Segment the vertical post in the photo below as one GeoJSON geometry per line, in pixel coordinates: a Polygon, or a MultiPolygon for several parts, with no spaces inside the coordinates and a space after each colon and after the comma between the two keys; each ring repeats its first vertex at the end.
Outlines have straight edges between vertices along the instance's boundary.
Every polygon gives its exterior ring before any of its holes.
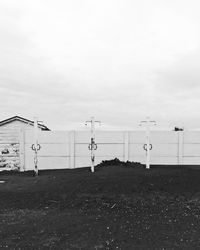
{"type": "Polygon", "coordinates": [[[95,154],[93,145],[95,142],[95,120],[93,116],[91,119],[91,146],[92,144],[91,151],[91,172],[94,172],[95,158],[95,154]]]}
{"type": "Polygon", "coordinates": [[[34,163],[35,167],[34,172],[35,170],[35,176],[38,176],[38,121],[37,117],[34,117],[34,153],[35,151],[34,156],[34,163]]]}
{"type": "Polygon", "coordinates": [[[146,145],[144,145],[144,149],[146,150],[146,169],[150,169],[150,150],[152,149],[152,145],[150,143],[150,125],[152,122],[155,126],[156,124],[156,122],[155,121],[151,121],[149,117],[147,117],[145,121],[141,121],[140,126],[143,123],[147,124],[146,125],[146,145]]]}
{"type": "Polygon", "coordinates": [[[124,135],[124,161],[128,161],[129,159],[129,133],[127,130],[124,135]]]}
{"type": "Polygon", "coordinates": [[[99,123],[101,122],[99,121],[95,121],[95,118],[93,117],[92,116],[90,121],[86,121],[86,126],[87,124],[87,123],[91,123],[91,143],[89,145],[89,150],[91,150],[91,172],[94,172],[95,160],[95,150],[97,150],[97,144],[95,142],[95,124],[96,122],[99,123]]]}
{"type": "Polygon", "coordinates": [[[70,168],[75,168],[75,131],[71,131],[70,134],[70,168]]]}
{"type": "Polygon", "coordinates": [[[183,164],[183,147],[184,143],[183,145],[184,141],[183,139],[184,137],[184,131],[178,131],[178,163],[179,165],[183,164]]]}
{"type": "Polygon", "coordinates": [[[150,169],[150,128],[149,119],[146,124],[146,155],[147,153],[146,158],[146,168],[149,169],[150,169]]]}
{"type": "Polygon", "coordinates": [[[20,171],[25,171],[25,136],[24,131],[22,128],[20,131],[19,145],[20,143],[19,147],[20,159],[20,171]]]}

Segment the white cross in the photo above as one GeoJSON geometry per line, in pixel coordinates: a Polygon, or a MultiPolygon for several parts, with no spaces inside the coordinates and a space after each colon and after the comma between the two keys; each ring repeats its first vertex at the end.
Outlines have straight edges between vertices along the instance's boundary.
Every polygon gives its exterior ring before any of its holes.
{"type": "Polygon", "coordinates": [[[150,127],[152,123],[155,125],[156,125],[156,121],[151,121],[149,117],[147,117],[146,120],[140,122],[140,127],[144,122],[146,125],[146,150],[145,148],[146,152],[146,169],[150,169],[150,149],[151,151],[150,147],[151,143],[150,145],[150,127]]]}
{"type": "Polygon", "coordinates": [[[91,151],[91,172],[94,172],[95,158],[95,150],[97,149],[97,145],[95,143],[95,123],[97,123],[101,124],[101,122],[99,121],[95,121],[95,118],[93,117],[92,116],[90,121],[86,121],[85,125],[88,125],[86,124],[91,123],[91,145],[90,143],[89,148],[91,151]]]}

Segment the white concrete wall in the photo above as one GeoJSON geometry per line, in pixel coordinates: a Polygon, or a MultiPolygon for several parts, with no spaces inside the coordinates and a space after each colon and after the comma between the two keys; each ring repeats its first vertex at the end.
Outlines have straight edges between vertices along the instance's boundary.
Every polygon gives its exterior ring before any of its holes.
{"type": "MultiPolygon", "coordinates": [[[[70,168],[70,133],[68,132],[62,132],[56,131],[58,132],[48,131],[39,131],[38,135],[39,139],[39,144],[41,145],[41,149],[38,152],[38,160],[39,158],[38,167],[40,169],[52,169],[56,168],[60,169],[65,168],[70,168]]],[[[34,168],[34,161],[33,163],[34,156],[34,152],[31,148],[31,147],[34,142],[34,135],[32,131],[26,131],[25,134],[25,144],[24,148],[25,164],[25,170],[35,169],[34,168]]]]}
{"type": "Polygon", "coordinates": [[[190,164],[190,162],[193,162],[193,164],[200,164],[200,132],[191,131],[189,132],[185,132],[183,138],[183,164],[190,164]]]}
{"type": "MultiPolygon", "coordinates": [[[[38,136],[41,149],[38,154],[38,169],[52,169],[73,168],[90,166],[90,151],[88,148],[90,141],[90,132],[82,131],[72,132],[74,131],[40,131],[38,136]]],[[[170,131],[152,131],[150,137],[150,141],[153,147],[151,151],[151,164],[200,164],[200,132],[196,131],[180,132],[170,131]]],[[[100,163],[103,160],[107,160],[117,158],[121,160],[145,163],[146,153],[143,147],[146,142],[145,131],[96,131],[96,142],[98,146],[96,153],[96,164],[100,163]]],[[[24,150],[24,162],[25,170],[29,170],[34,168],[33,157],[34,157],[34,153],[30,146],[34,143],[33,132],[31,131],[26,131],[23,139],[25,145],[20,147],[24,150]]]]}

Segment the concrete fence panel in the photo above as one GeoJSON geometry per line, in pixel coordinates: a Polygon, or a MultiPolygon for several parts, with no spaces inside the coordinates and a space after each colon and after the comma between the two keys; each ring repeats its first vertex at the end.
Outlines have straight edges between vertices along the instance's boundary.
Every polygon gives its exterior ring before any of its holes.
{"type": "MultiPolygon", "coordinates": [[[[38,153],[38,169],[58,169],[67,168],[88,167],[91,163],[90,155],[91,153],[87,146],[90,144],[91,136],[89,131],[40,131],[38,134],[38,143],[42,146],[38,153]]],[[[200,164],[200,131],[177,131],[152,131],[150,134],[150,143],[152,144],[151,157],[151,164],[200,164]]],[[[96,131],[95,136],[95,141],[97,145],[97,149],[95,152],[95,163],[97,164],[104,160],[108,160],[116,158],[125,161],[133,161],[145,163],[146,153],[144,146],[146,143],[146,136],[145,131],[96,131]]],[[[34,168],[34,153],[30,146],[34,143],[34,138],[33,131],[26,131],[20,135],[20,162],[24,165],[23,169],[28,170],[34,168]]],[[[1,136],[0,142],[5,137],[1,136]]]]}
{"type": "MultiPolygon", "coordinates": [[[[38,169],[57,169],[70,168],[71,166],[71,161],[70,157],[72,153],[71,150],[70,132],[62,131],[50,132],[52,131],[40,131],[38,134],[38,143],[39,143],[41,147],[39,151],[38,152],[38,169]]],[[[34,152],[31,147],[34,142],[34,136],[32,131],[26,131],[25,134],[25,170],[30,170],[34,169],[34,152]]],[[[74,140],[73,143],[74,145],[74,140]]]]}

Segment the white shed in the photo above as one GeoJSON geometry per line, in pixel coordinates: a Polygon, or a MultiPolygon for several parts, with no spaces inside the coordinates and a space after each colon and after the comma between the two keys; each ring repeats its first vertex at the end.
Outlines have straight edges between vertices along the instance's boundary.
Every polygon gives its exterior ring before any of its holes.
{"type": "MultiPolygon", "coordinates": [[[[19,169],[20,167],[20,138],[23,134],[23,131],[28,130],[34,129],[34,122],[32,121],[19,116],[15,116],[4,120],[0,121],[0,171],[3,170],[8,170],[19,169]]],[[[50,130],[49,128],[44,125],[39,123],[38,128],[42,130],[50,130]]]]}

